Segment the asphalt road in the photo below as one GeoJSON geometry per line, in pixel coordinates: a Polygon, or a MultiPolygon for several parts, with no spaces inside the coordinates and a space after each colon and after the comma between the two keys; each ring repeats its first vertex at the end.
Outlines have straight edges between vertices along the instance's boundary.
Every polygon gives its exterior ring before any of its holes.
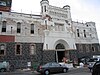
{"type": "Polygon", "coordinates": [[[51,74],[54,75],[91,75],[91,73],[88,68],[80,68],[76,69],[70,70],[66,73],[62,73],[58,74],[51,74]]]}
{"type": "MultiPolygon", "coordinates": [[[[75,68],[70,70],[66,73],[62,73],[56,74],[50,74],[53,75],[91,75],[91,74],[88,68],[75,68]]],[[[17,71],[13,72],[8,72],[0,73],[0,75],[40,75],[36,73],[35,73],[32,71],[17,71]]]]}

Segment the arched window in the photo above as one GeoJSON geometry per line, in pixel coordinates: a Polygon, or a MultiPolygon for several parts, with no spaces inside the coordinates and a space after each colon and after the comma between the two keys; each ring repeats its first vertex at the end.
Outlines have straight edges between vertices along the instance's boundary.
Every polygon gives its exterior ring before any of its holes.
{"type": "Polygon", "coordinates": [[[5,55],[6,47],[6,45],[4,44],[0,44],[0,55],[5,55]]]}
{"type": "Polygon", "coordinates": [[[35,44],[31,44],[30,47],[30,53],[31,55],[35,54],[35,48],[36,48],[35,44]]]}
{"type": "Polygon", "coordinates": [[[6,32],[6,21],[3,21],[2,24],[2,32],[6,32]]]}
{"type": "Polygon", "coordinates": [[[31,24],[31,29],[30,33],[33,34],[34,34],[34,24],[31,24]]]}
{"type": "Polygon", "coordinates": [[[44,6],[44,10],[46,13],[46,6],[44,6]]]}
{"type": "Polygon", "coordinates": [[[84,37],[86,37],[86,30],[82,31],[84,32],[84,37]]]}
{"type": "Polygon", "coordinates": [[[17,24],[17,33],[21,33],[21,23],[19,21],[17,24]]]}

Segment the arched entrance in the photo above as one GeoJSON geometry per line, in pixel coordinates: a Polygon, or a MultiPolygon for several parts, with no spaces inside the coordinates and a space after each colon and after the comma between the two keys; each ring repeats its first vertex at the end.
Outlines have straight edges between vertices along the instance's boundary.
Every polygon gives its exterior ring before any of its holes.
{"type": "Polygon", "coordinates": [[[60,43],[56,45],[57,54],[57,58],[56,58],[58,62],[61,62],[63,58],[64,56],[65,58],[65,46],[62,44],[60,43]]]}
{"type": "Polygon", "coordinates": [[[62,62],[63,57],[64,57],[68,58],[69,54],[68,50],[69,46],[66,41],[62,40],[58,40],[55,44],[56,55],[55,53],[56,56],[55,57],[57,62],[62,62]]]}

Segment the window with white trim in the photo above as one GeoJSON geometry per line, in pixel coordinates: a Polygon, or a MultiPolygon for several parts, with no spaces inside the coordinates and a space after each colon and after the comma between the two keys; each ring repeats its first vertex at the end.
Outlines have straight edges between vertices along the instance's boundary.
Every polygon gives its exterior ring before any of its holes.
{"type": "Polygon", "coordinates": [[[21,23],[19,21],[17,24],[17,33],[21,33],[21,23]]]}
{"type": "Polygon", "coordinates": [[[33,34],[34,34],[34,24],[31,24],[31,29],[30,33],[33,34]]]}
{"type": "Polygon", "coordinates": [[[2,24],[2,32],[6,32],[6,21],[3,21],[2,24]]]}
{"type": "Polygon", "coordinates": [[[0,44],[0,55],[5,55],[6,47],[6,45],[4,44],[0,44]]]}
{"type": "Polygon", "coordinates": [[[31,44],[30,47],[30,54],[32,55],[36,53],[35,49],[36,51],[35,47],[36,48],[35,44],[31,44]]]}

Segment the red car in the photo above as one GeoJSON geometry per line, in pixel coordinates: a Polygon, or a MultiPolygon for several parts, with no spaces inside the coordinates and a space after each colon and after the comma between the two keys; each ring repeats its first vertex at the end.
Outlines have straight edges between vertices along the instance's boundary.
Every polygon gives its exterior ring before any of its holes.
{"type": "Polygon", "coordinates": [[[48,75],[52,73],[57,73],[64,72],[64,73],[68,71],[68,68],[65,66],[63,66],[58,63],[54,62],[51,62],[44,65],[40,65],[37,69],[37,72],[41,73],[43,75],[48,75]]]}

